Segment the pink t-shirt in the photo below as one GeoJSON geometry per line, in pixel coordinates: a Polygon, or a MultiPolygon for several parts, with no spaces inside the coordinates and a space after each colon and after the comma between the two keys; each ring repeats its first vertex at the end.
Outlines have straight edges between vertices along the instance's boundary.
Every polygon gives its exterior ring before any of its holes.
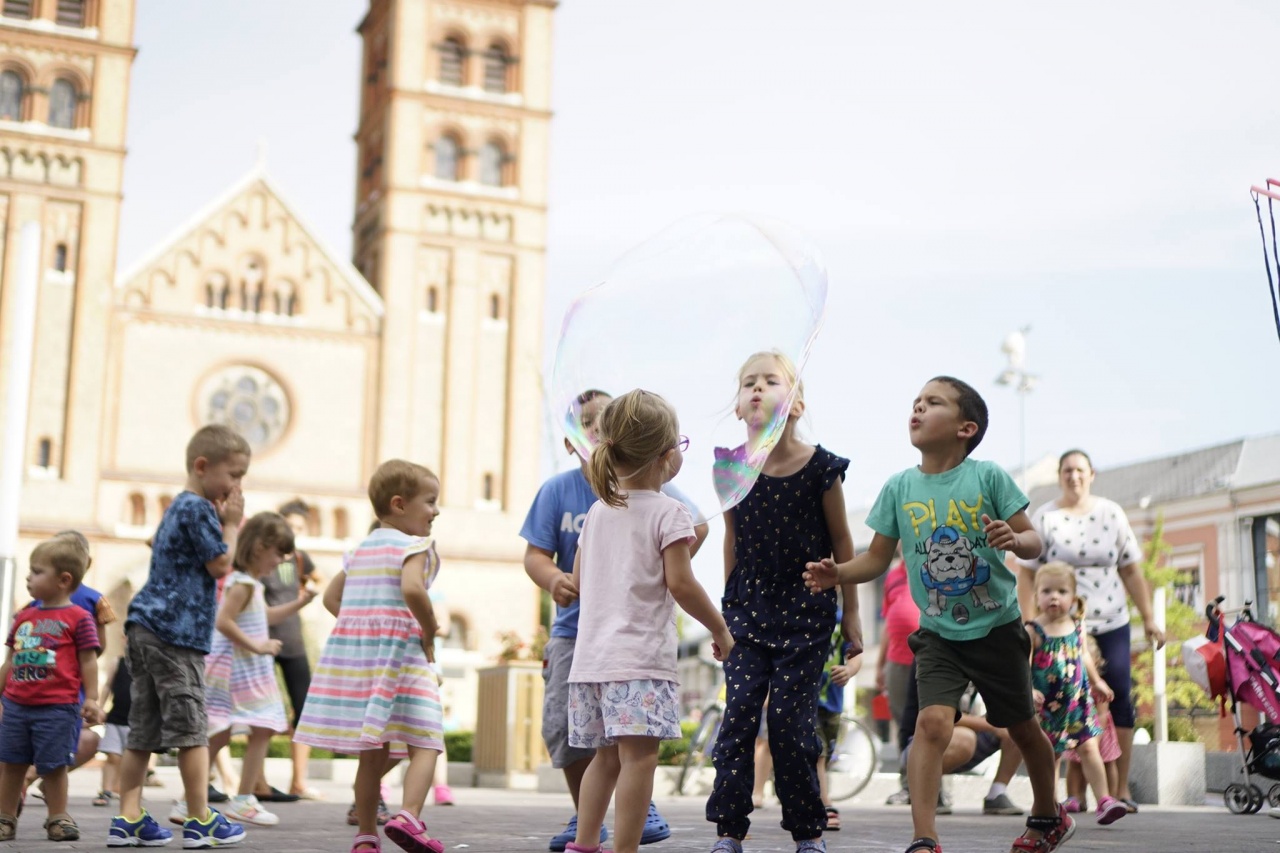
{"type": "Polygon", "coordinates": [[[919,609],[911,596],[905,563],[900,560],[885,575],[883,610],[884,623],[883,640],[887,645],[885,660],[909,667],[915,657],[908,644],[908,637],[919,628],[919,609]]]}
{"type": "Polygon", "coordinates": [[[579,541],[580,579],[580,610],[578,634],[569,681],[593,683],[647,679],[676,681],[676,636],[673,599],[665,583],[662,550],[679,540],[695,541],[693,521],[688,509],[676,500],[656,491],[631,491],[625,508],[613,508],[598,500],[588,511],[579,541]]]}

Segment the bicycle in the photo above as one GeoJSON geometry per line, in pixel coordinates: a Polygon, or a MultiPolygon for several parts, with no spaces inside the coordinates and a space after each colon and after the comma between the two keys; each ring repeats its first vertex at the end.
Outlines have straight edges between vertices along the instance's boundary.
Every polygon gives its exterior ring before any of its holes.
{"type": "Polygon", "coordinates": [[[878,742],[868,727],[858,719],[846,714],[841,717],[840,733],[828,764],[828,790],[831,800],[838,801],[850,799],[864,789],[870,781],[878,765],[878,742]]]}
{"type": "Polygon", "coordinates": [[[676,787],[677,794],[692,793],[692,781],[698,775],[701,768],[711,763],[711,755],[725,715],[727,690],[719,664],[703,660],[704,665],[715,669],[719,684],[713,698],[704,705],[700,721],[689,741],[689,746],[676,787]]]}

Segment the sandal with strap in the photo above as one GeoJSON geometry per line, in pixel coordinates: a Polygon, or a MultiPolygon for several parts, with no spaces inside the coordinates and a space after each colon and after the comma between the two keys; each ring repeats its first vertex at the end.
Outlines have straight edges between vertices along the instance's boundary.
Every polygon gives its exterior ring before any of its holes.
{"type": "Polygon", "coordinates": [[[384,830],[388,838],[408,853],[443,853],[444,848],[442,842],[429,836],[426,825],[420,819],[402,809],[386,823],[384,830]]]}
{"type": "Polygon", "coordinates": [[[942,847],[935,839],[924,837],[913,840],[904,853],[925,853],[926,850],[929,853],[942,853],[942,847]]]}
{"type": "Polygon", "coordinates": [[[75,841],[80,839],[80,831],[78,826],[69,814],[63,813],[56,815],[52,815],[45,821],[43,826],[46,831],[48,839],[52,841],[75,841]]]}
{"type": "Polygon", "coordinates": [[[381,846],[379,837],[375,835],[358,835],[354,838],[350,853],[371,853],[381,853],[381,846]]]}
{"type": "Polygon", "coordinates": [[[9,841],[13,840],[16,834],[17,819],[14,815],[0,814],[0,841],[9,841]]]}
{"type": "Polygon", "coordinates": [[[578,845],[574,842],[567,842],[565,850],[569,853],[604,853],[602,845],[598,845],[594,847],[586,847],[578,845]]]}
{"type": "Polygon", "coordinates": [[[838,809],[834,807],[826,807],[826,826],[825,831],[832,832],[841,830],[841,821],[838,809]]]}
{"type": "Polygon", "coordinates": [[[1076,830],[1076,824],[1066,811],[1065,805],[1058,804],[1056,817],[1042,816],[1031,816],[1026,819],[1026,826],[1028,830],[1040,832],[1041,836],[1037,838],[1030,837],[1025,833],[1013,842],[1013,850],[1019,853],[1050,853],[1058,849],[1070,839],[1076,830]]]}

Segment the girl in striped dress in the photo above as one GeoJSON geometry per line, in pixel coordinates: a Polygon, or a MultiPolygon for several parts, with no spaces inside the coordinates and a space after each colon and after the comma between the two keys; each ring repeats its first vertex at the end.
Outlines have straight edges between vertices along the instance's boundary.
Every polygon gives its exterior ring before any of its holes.
{"type": "Polygon", "coordinates": [[[382,463],[371,478],[368,493],[380,526],[344,558],[344,573],[330,582],[323,603],[338,618],[316,668],[294,741],[360,757],[354,788],[359,829],[351,853],[380,853],[377,816],[381,779],[388,761],[408,755],[401,810],[384,825],[387,837],[409,853],[441,853],[444,845],[430,836],[420,816],[443,744],[442,715],[432,644],[438,627],[427,591],[439,567],[428,535],[438,513],[439,480],[427,468],[398,459],[382,463]]]}
{"type": "Polygon", "coordinates": [[[222,809],[226,816],[238,821],[263,826],[278,825],[279,817],[263,808],[253,793],[262,773],[271,735],[288,730],[284,707],[275,676],[274,656],[279,650],[281,642],[269,638],[268,626],[294,614],[315,595],[304,587],[295,601],[270,608],[266,607],[261,577],[274,570],[294,548],[294,537],[286,521],[277,513],[263,512],[250,519],[240,531],[233,563],[235,570],[225,581],[210,654],[206,657],[205,672],[210,756],[212,764],[233,733],[249,731],[238,792],[222,809]]]}

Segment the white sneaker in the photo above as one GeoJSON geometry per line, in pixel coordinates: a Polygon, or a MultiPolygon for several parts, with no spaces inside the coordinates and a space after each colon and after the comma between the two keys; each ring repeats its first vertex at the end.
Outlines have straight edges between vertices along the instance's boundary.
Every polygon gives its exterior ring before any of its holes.
{"type": "Polygon", "coordinates": [[[177,800],[172,807],[168,816],[168,820],[172,823],[182,826],[188,818],[187,803],[183,800],[177,800]]]}
{"type": "Polygon", "coordinates": [[[1273,818],[1280,818],[1280,806],[1274,806],[1269,808],[1266,813],[1273,818]]]}
{"type": "Polygon", "coordinates": [[[277,815],[266,810],[260,803],[255,796],[251,795],[237,795],[230,798],[223,806],[221,811],[228,818],[243,823],[247,823],[260,826],[273,826],[278,825],[280,819],[277,815]]]}

